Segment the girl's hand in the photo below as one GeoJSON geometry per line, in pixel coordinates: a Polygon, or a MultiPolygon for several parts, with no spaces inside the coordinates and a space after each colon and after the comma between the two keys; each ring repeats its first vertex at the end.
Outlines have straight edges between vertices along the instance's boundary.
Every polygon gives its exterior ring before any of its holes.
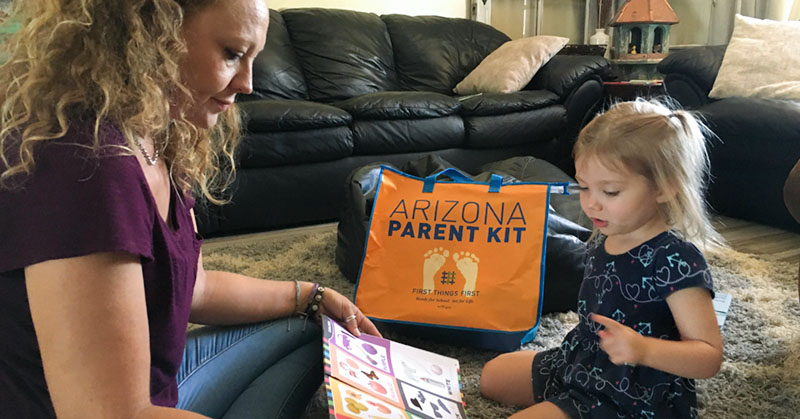
{"type": "Polygon", "coordinates": [[[605,327],[596,333],[600,339],[599,344],[600,348],[608,354],[610,361],[616,365],[621,365],[638,364],[644,358],[643,354],[644,348],[642,344],[643,337],[633,329],[607,317],[592,313],[591,320],[605,327]]]}
{"type": "Polygon", "coordinates": [[[326,288],[321,307],[321,314],[324,314],[342,324],[351,333],[355,336],[359,336],[361,332],[380,337],[382,336],[376,327],[350,300],[331,288],[326,288]]]}

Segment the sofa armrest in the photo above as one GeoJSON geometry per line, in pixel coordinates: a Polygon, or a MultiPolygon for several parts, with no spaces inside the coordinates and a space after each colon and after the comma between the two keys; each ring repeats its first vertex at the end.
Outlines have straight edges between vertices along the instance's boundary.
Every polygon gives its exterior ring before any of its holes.
{"type": "Polygon", "coordinates": [[[709,102],[708,95],[712,88],[724,56],[726,45],[696,47],[671,53],[658,64],[657,70],[664,75],[664,86],[668,94],[687,108],[692,109],[709,102]]]}
{"type": "Polygon", "coordinates": [[[612,78],[610,63],[602,57],[596,56],[562,55],[556,55],[549,60],[547,64],[540,68],[526,89],[531,90],[548,90],[557,94],[562,102],[566,101],[574,91],[587,80],[592,79],[600,80],[612,78]]]}
{"type": "Polygon", "coordinates": [[[800,161],[799,161],[791,170],[784,184],[783,190],[783,194],[785,205],[789,211],[790,214],[800,223],[800,161]]]}
{"type": "Polygon", "coordinates": [[[526,88],[534,90],[546,90],[555,93],[566,110],[563,126],[559,135],[560,140],[555,146],[559,150],[554,154],[565,157],[561,160],[552,162],[569,175],[574,174],[574,167],[571,157],[571,149],[580,129],[594,116],[601,105],[603,100],[603,80],[613,79],[613,75],[609,62],[602,57],[596,56],[562,55],[556,55],[544,66],[540,69],[526,88]]]}

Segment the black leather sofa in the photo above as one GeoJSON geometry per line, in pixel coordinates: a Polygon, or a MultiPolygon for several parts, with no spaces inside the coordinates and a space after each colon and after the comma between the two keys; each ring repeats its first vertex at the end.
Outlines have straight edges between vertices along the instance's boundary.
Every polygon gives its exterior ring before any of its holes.
{"type": "Polygon", "coordinates": [[[748,220],[793,231],[800,231],[800,226],[787,210],[783,198],[783,185],[789,173],[800,157],[800,103],[786,100],[734,97],[717,100],[708,97],[723,59],[726,45],[698,47],[674,52],[659,63],[657,70],[663,74],[666,93],[686,108],[697,110],[703,115],[708,126],[719,137],[711,140],[709,149],[712,176],[708,193],[708,199],[714,211],[726,216],[748,220]]]}
{"type": "Polygon", "coordinates": [[[486,163],[524,154],[542,158],[572,173],[571,147],[576,134],[602,101],[602,78],[609,70],[608,62],[600,57],[559,55],[550,60],[521,92],[458,97],[451,91],[484,57],[510,38],[490,26],[470,20],[429,16],[384,15],[333,9],[307,8],[271,11],[266,47],[256,60],[253,71],[253,93],[237,99],[246,119],[246,133],[239,151],[237,180],[230,190],[231,203],[222,207],[200,205],[196,211],[200,232],[207,237],[335,220],[343,204],[347,176],[355,169],[379,161],[399,165],[432,153],[471,173],[486,163]]]}

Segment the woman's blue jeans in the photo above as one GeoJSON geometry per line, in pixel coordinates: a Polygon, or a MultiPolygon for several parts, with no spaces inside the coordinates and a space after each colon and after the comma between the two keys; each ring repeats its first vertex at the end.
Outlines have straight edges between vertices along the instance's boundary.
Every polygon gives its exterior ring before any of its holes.
{"type": "Polygon", "coordinates": [[[177,408],[193,411],[215,418],[300,418],[309,402],[321,384],[323,379],[321,329],[317,324],[294,318],[264,323],[230,327],[207,326],[188,331],[182,366],[177,376],[179,400],[177,408]]]}

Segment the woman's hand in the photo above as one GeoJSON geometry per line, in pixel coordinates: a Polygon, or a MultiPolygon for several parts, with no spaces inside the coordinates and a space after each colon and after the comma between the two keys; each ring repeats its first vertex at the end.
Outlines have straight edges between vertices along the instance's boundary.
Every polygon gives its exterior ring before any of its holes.
{"type": "Polygon", "coordinates": [[[376,327],[351,301],[336,291],[330,288],[326,288],[322,302],[321,309],[321,313],[343,324],[346,329],[355,336],[359,336],[361,332],[380,337],[381,335],[376,327]]]}
{"type": "Polygon", "coordinates": [[[641,343],[643,337],[633,329],[618,322],[610,318],[596,314],[591,314],[591,320],[605,327],[597,332],[600,348],[608,354],[610,361],[616,365],[623,365],[636,364],[640,363],[643,358],[643,345],[641,343]]]}

